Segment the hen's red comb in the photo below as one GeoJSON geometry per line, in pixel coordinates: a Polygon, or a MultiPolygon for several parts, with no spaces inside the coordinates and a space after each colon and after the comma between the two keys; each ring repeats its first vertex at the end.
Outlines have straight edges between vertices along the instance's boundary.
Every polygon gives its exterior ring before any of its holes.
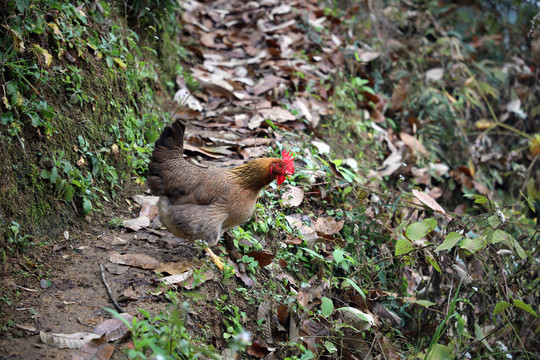
{"type": "Polygon", "coordinates": [[[293,158],[291,153],[284,150],[282,152],[282,157],[286,165],[285,173],[289,175],[293,175],[294,173],[294,158],[293,158]]]}

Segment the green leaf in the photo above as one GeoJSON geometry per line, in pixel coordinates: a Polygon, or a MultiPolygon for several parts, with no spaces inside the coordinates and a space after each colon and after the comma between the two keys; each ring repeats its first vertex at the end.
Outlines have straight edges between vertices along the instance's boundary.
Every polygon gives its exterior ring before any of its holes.
{"type": "Polygon", "coordinates": [[[514,239],[513,244],[514,245],[514,249],[519,257],[523,260],[527,258],[527,254],[517,241],[517,240],[514,239]]]}
{"type": "Polygon", "coordinates": [[[49,181],[51,174],[48,170],[42,170],[40,174],[40,177],[44,179],[48,179],[49,181]]]}
{"type": "Polygon", "coordinates": [[[337,348],[336,347],[333,343],[329,341],[325,341],[324,346],[325,344],[325,347],[329,353],[333,353],[337,352],[337,348]]]}
{"type": "Polygon", "coordinates": [[[442,273],[440,268],[435,258],[430,254],[426,254],[425,259],[440,273],[442,273]]]}
{"type": "Polygon", "coordinates": [[[426,359],[431,360],[449,360],[453,359],[452,351],[447,346],[440,344],[435,344],[434,346],[429,353],[426,359]]]}
{"type": "Polygon", "coordinates": [[[4,125],[6,125],[12,123],[14,119],[13,116],[14,115],[10,112],[5,112],[7,113],[3,113],[0,119],[0,123],[4,125]]]}
{"type": "Polygon", "coordinates": [[[492,352],[493,351],[491,347],[487,341],[486,342],[486,337],[482,329],[478,324],[476,321],[474,325],[475,329],[475,335],[476,339],[481,340],[482,344],[490,351],[492,352]]]}
{"type": "Polygon", "coordinates": [[[58,177],[58,171],[56,167],[56,166],[52,168],[50,175],[50,180],[53,184],[57,182],[56,181],[58,177]]]}
{"type": "Polygon", "coordinates": [[[312,255],[313,257],[318,258],[322,260],[324,260],[324,257],[316,252],[310,249],[306,248],[300,248],[303,250],[308,253],[312,255]]]}
{"type": "Polygon", "coordinates": [[[436,251],[448,250],[454,247],[463,237],[462,235],[456,232],[452,232],[448,233],[445,239],[435,250],[436,251]]]}
{"type": "Polygon", "coordinates": [[[498,216],[497,215],[493,215],[489,217],[488,218],[488,224],[493,228],[495,228],[500,225],[500,220],[498,216]]]}
{"type": "Polygon", "coordinates": [[[514,306],[519,308],[535,316],[537,316],[536,312],[530,306],[519,299],[514,299],[514,306]]]}
{"type": "Polygon", "coordinates": [[[342,290],[347,284],[351,286],[365,299],[366,297],[365,293],[364,293],[358,285],[352,280],[348,278],[346,278],[343,282],[341,286],[342,290]]]}
{"type": "Polygon", "coordinates": [[[149,130],[144,133],[145,140],[149,143],[154,143],[158,136],[159,136],[159,132],[149,130]]]}
{"type": "Polygon", "coordinates": [[[492,234],[490,243],[493,244],[499,243],[509,239],[511,236],[507,233],[505,231],[499,230],[494,230],[496,231],[492,234]]]}
{"type": "Polygon", "coordinates": [[[83,209],[84,215],[85,215],[89,214],[92,209],[92,203],[87,199],[89,198],[84,197],[83,200],[83,209]]]}
{"type": "Polygon", "coordinates": [[[368,318],[364,313],[359,310],[355,308],[347,307],[342,307],[337,310],[342,311],[346,311],[352,314],[357,317],[363,321],[371,324],[373,323],[373,319],[368,318]]]}
{"type": "Polygon", "coordinates": [[[436,305],[436,303],[426,300],[415,300],[413,303],[426,307],[426,308],[430,306],[436,305]]]}
{"type": "Polygon", "coordinates": [[[27,113],[28,117],[30,117],[31,121],[31,125],[35,127],[37,127],[41,124],[41,120],[39,116],[36,112],[32,111],[31,111],[27,113]]]}
{"type": "Polygon", "coordinates": [[[477,237],[473,239],[467,238],[463,239],[460,245],[460,248],[467,250],[472,253],[474,253],[484,247],[484,238],[482,237],[477,237]]]}
{"type": "Polygon", "coordinates": [[[500,301],[500,302],[496,304],[493,313],[493,315],[497,315],[501,313],[507,308],[510,306],[510,303],[509,303],[505,301],[500,301]]]}
{"type": "Polygon", "coordinates": [[[488,203],[488,198],[486,196],[480,195],[475,195],[472,197],[476,199],[475,200],[474,202],[478,204],[484,204],[488,203]]]}
{"type": "Polygon", "coordinates": [[[396,256],[408,253],[412,251],[415,249],[411,242],[408,240],[404,238],[400,238],[397,242],[396,244],[395,253],[396,256]]]}
{"type": "Polygon", "coordinates": [[[51,107],[47,107],[47,108],[42,109],[42,114],[45,118],[50,119],[54,118],[57,115],[51,107]]]}
{"type": "Polygon", "coordinates": [[[325,317],[329,317],[332,313],[334,309],[334,306],[332,300],[326,297],[322,297],[321,301],[322,301],[321,305],[322,315],[325,317]]]}
{"type": "Polygon", "coordinates": [[[405,233],[406,237],[412,241],[420,240],[421,239],[427,235],[429,231],[429,227],[425,224],[422,222],[415,222],[407,227],[405,233]]]}
{"type": "Polygon", "coordinates": [[[312,351],[309,350],[305,352],[299,360],[310,360],[315,358],[315,356],[312,351]]]}
{"type": "Polygon", "coordinates": [[[71,202],[73,198],[75,190],[75,189],[72,185],[68,184],[66,188],[64,196],[64,200],[67,202],[71,202]]]}
{"type": "Polygon", "coordinates": [[[344,259],[343,251],[340,249],[335,249],[333,253],[333,256],[335,263],[339,265],[344,259]]]}
{"type": "Polygon", "coordinates": [[[114,66],[114,62],[112,57],[107,55],[105,59],[107,64],[109,68],[112,68],[114,66]]]}
{"type": "MultiPolygon", "coordinates": [[[[533,213],[536,213],[536,211],[532,197],[528,196],[526,196],[521,190],[520,193],[523,198],[524,197],[530,209],[533,213]]],[[[532,190],[533,188],[533,191],[527,191],[529,192],[533,192],[534,190],[534,185],[533,185],[532,190]]],[[[529,186],[527,183],[527,188],[529,188],[529,186]]]]}
{"type": "Polygon", "coordinates": [[[428,229],[428,233],[435,229],[437,225],[437,221],[433,218],[427,218],[422,221],[422,222],[428,229]]]}

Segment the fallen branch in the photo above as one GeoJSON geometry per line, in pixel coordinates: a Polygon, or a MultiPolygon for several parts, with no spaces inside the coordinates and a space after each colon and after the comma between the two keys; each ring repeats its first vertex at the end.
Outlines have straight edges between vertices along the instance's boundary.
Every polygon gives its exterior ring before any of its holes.
{"type": "Polygon", "coordinates": [[[111,290],[105,278],[104,268],[103,267],[101,263],[99,265],[100,267],[101,277],[104,285],[106,289],[108,295],[115,308],[119,313],[123,313],[124,312],[123,310],[114,298],[111,290]]]}

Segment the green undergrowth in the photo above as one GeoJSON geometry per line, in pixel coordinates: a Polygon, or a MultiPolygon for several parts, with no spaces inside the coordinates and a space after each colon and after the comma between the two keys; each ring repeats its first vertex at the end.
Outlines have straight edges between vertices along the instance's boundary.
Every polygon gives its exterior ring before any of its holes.
{"type": "Polygon", "coordinates": [[[171,40],[178,28],[171,25],[174,20],[170,15],[164,16],[172,2],[163,2],[156,13],[147,14],[143,9],[134,8],[125,15],[121,3],[82,1],[77,3],[54,0],[37,2],[16,0],[3,3],[0,43],[1,82],[3,86],[0,122],[0,149],[2,177],[0,191],[0,220],[3,227],[2,251],[24,250],[9,242],[9,226],[14,222],[20,225],[21,233],[38,236],[46,234],[53,237],[76,218],[102,210],[105,203],[115,202],[128,187],[142,182],[151,152],[148,146],[155,140],[168,116],[162,108],[158,91],[180,70],[168,69],[174,73],[158,72],[157,51],[166,57],[168,51],[179,51],[171,40]],[[127,23],[149,26],[142,39],[127,23]]]}
{"type": "MultiPolygon", "coordinates": [[[[353,15],[334,1],[325,8],[326,14],[340,18],[361,41],[368,43],[381,54],[377,61],[361,61],[359,53],[352,56],[354,67],[337,72],[332,91],[333,113],[322,123],[323,140],[330,144],[330,153],[322,153],[309,137],[299,137],[290,142],[300,171],[288,182],[304,191],[305,199],[299,208],[285,206],[282,196],[286,189],[271,186],[263,192],[251,221],[230,232],[246,274],[255,284],[249,286],[225,272],[221,281],[224,294],[220,300],[195,297],[184,291],[169,294],[170,306],[155,317],[148,313],[131,323],[134,347],[127,352],[131,358],[149,358],[156,355],[173,359],[194,359],[204,354],[212,358],[255,358],[270,354],[278,359],[459,359],[506,358],[537,359],[535,333],[539,310],[538,270],[537,191],[531,184],[534,179],[535,136],[514,114],[506,115],[501,104],[517,99],[511,89],[513,78],[502,70],[507,54],[522,46],[524,41],[509,41],[479,49],[470,44],[474,40],[462,23],[472,19],[485,36],[507,29],[512,40],[523,34],[523,17],[515,24],[504,18],[494,2],[481,3],[490,11],[481,12],[482,6],[456,7],[450,3],[428,2],[422,5],[390,1],[367,8],[358,5],[353,15]],[[413,135],[426,149],[421,151],[409,145],[395,171],[385,175],[380,164],[394,152],[397,142],[408,138],[400,133],[413,135]],[[468,150],[475,147],[478,152],[514,152],[515,157],[502,168],[468,150]],[[211,334],[197,312],[216,311],[222,332],[211,334]],[[344,224],[335,233],[311,232],[320,218],[344,224]],[[272,263],[261,269],[262,249],[272,252],[272,263]],[[440,188],[442,195],[426,195],[432,188],[440,188]],[[482,148],[482,141],[496,144],[492,150],[482,148]],[[295,216],[302,226],[293,226],[289,216],[295,216]],[[198,333],[190,343],[184,339],[198,333]],[[215,340],[226,350],[215,348],[215,340]]],[[[509,1],[504,4],[529,20],[535,9],[530,4],[509,1]]],[[[537,102],[522,101],[522,111],[534,124],[537,102]]],[[[539,95],[532,88],[528,98],[539,95]]]]}

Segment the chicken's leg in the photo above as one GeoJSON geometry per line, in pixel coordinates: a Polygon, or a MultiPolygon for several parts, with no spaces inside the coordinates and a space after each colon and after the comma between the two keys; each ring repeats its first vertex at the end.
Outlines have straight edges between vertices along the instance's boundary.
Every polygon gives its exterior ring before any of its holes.
{"type": "Polygon", "coordinates": [[[205,251],[210,257],[215,264],[219,269],[219,270],[223,271],[223,266],[224,266],[222,261],[221,258],[214,254],[210,248],[206,246],[205,251]]]}

